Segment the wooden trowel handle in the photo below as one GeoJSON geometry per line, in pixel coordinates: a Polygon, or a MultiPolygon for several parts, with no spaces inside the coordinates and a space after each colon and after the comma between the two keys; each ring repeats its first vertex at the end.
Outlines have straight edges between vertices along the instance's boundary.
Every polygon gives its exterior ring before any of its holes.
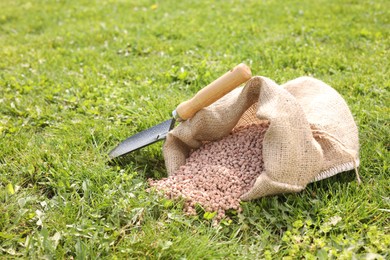
{"type": "Polygon", "coordinates": [[[181,120],[186,120],[194,116],[197,112],[203,108],[208,106],[216,101],[225,95],[229,92],[237,87],[251,78],[251,72],[249,67],[242,63],[241,63],[228,72],[211,83],[205,87],[195,94],[195,96],[190,99],[179,104],[175,111],[174,111],[181,120]]]}

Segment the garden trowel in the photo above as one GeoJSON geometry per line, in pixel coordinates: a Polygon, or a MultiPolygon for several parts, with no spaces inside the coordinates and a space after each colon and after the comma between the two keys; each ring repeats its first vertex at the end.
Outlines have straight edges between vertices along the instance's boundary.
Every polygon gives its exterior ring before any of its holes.
{"type": "Polygon", "coordinates": [[[178,105],[176,109],[172,112],[173,118],[167,120],[153,127],[136,134],[128,138],[122,142],[114,149],[109,154],[110,160],[124,155],[158,141],[165,139],[168,133],[174,126],[176,121],[183,121],[193,117],[201,109],[208,106],[216,101],[232,90],[251,78],[251,70],[244,64],[239,64],[231,70],[223,75],[195,94],[195,96],[188,100],[178,105]]]}

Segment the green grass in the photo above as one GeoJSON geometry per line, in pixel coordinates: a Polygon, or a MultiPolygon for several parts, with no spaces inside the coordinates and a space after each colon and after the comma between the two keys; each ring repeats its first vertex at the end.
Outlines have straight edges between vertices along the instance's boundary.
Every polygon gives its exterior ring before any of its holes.
{"type": "Polygon", "coordinates": [[[1,0],[0,8],[0,258],[117,259],[127,258],[194,259],[286,259],[369,258],[384,259],[390,257],[390,101],[389,62],[390,2],[385,0],[313,1],[122,1],[118,0],[86,1],[34,1],[1,0]],[[282,83],[303,75],[311,75],[328,83],[340,92],[350,107],[360,130],[361,186],[357,185],[353,171],[310,185],[302,193],[269,197],[243,204],[244,211],[215,227],[201,215],[194,217],[183,216],[180,203],[174,204],[145,191],[147,177],[159,178],[166,176],[160,143],[134,153],[125,165],[109,164],[107,153],[125,138],[168,118],[175,106],[240,62],[248,63],[254,75],[263,75],[282,83]]]}

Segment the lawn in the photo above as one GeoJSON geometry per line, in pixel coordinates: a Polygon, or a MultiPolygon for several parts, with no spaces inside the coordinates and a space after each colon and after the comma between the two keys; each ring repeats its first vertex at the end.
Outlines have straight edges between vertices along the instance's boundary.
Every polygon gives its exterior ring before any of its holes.
{"type": "Polygon", "coordinates": [[[385,0],[254,1],[197,1],[51,0],[1,0],[0,8],[0,258],[63,259],[264,259],[337,259],[388,259],[390,255],[390,61],[390,2],[385,0]],[[362,182],[359,186],[352,171],[309,185],[303,192],[263,198],[242,204],[243,213],[231,213],[231,221],[223,221],[216,227],[201,214],[195,217],[184,216],[181,205],[147,192],[147,178],[161,178],[167,176],[159,142],[127,157],[126,163],[108,163],[108,152],[128,136],[168,119],[175,106],[242,61],[251,67],[253,75],[267,76],[280,84],[303,75],[313,76],[332,86],[346,99],[359,128],[361,165],[359,171],[362,182]]]}

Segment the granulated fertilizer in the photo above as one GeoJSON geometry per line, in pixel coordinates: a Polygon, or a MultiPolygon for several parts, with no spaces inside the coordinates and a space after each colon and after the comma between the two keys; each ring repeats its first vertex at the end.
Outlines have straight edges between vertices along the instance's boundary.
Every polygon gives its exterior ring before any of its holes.
{"type": "Polygon", "coordinates": [[[265,133],[268,128],[269,124],[265,122],[258,124],[253,124],[236,128],[230,135],[218,141],[210,142],[206,143],[198,149],[193,151],[187,159],[185,165],[181,166],[175,173],[167,178],[159,180],[149,180],[149,185],[164,193],[167,198],[176,200],[181,198],[185,200],[185,212],[191,215],[196,214],[195,209],[196,204],[201,205],[205,211],[212,212],[217,212],[216,221],[222,219],[225,215],[226,210],[231,209],[241,211],[240,204],[240,196],[248,191],[253,185],[256,179],[261,173],[263,169],[262,148],[262,143],[265,133]]]}

